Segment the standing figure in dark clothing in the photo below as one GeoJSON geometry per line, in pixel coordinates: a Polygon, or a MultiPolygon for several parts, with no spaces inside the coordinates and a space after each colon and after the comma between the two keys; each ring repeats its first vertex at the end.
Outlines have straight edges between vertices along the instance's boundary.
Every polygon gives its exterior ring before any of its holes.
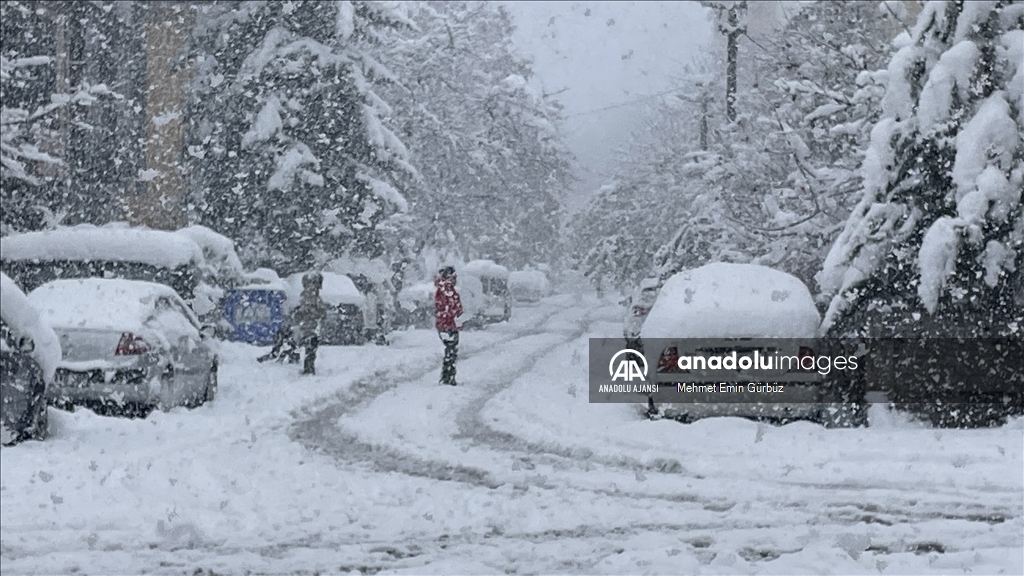
{"type": "Polygon", "coordinates": [[[323,283],[323,276],[318,272],[309,272],[303,276],[302,281],[303,287],[298,305],[294,312],[294,324],[299,342],[305,349],[302,374],[315,374],[315,363],[321,329],[326,313],[326,305],[319,296],[323,283]]]}
{"type": "Polygon", "coordinates": [[[440,383],[446,385],[456,386],[456,369],[455,364],[457,357],[459,337],[459,327],[454,320],[463,314],[461,299],[455,288],[457,276],[453,267],[449,266],[440,269],[434,283],[436,288],[435,299],[435,324],[445,348],[440,383]]]}

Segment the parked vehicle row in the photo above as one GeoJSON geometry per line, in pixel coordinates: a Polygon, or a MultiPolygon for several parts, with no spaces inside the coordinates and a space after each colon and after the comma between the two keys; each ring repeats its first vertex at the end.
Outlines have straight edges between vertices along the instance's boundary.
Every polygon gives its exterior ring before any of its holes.
{"type": "MultiPolygon", "coordinates": [[[[102,226],[82,225],[6,236],[0,239],[0,269],[3,273],[2,353],[3,357],[3,443],[45,435],[47,403],[61,407],[84,405],[102,411],[144,416],[154,409],[197,406],[216,397],[218,362],[214,337],[263,345],[272,344],[298,303],[303,272],[282,278],[271,269],[244,270],[231,240],[201,225],[173,232],[134,227],[119,223],[102,226]]],[[[345,257],[328,263],[320,294],[328,308],[321,335],[322,345],[382,344],[393,326],[432,327],[434,289],[430,283],[403,285],[394,268],[380,261],[345,257]]],[[[512,286],[523,301],[535,301],[551,290],[542,272],[514,274],[490,260],[477,260],[460,267],[467,328],[507,320],[512,315],[512,286]]]]}
{"type": "Polygon", "coordinates": [[[217,323],[224,323],[219,311],[224,289],[241,283],[243,272],[230,240],[206,228],[194,227],[175,233],[113,224],[104,226],[83,225],[7,236],[0,239],[0,268],[3,272],[3,443],[44,436],[47,403],[59,406],[83,405],[118,414],[144,415],[156,408],[193,407],[216,397],[218,361],[212,342],[217,323]]]}

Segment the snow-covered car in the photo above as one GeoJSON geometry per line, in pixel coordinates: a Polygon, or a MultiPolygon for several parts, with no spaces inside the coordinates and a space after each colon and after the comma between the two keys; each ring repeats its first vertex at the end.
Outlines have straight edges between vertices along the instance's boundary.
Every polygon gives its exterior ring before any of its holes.
{"type": "MultiPolygon", "coordinates": [[[[364,314],[367,304],[365,296],[359,291],[352,279],[343,274],[328,272],[322,272],[323,282],[319,295],[328,308],[321,330],[320,345],[353,345],[366,343],[367,337],[364,328],[365,323],[364,314]]],[[[301,297],[303,273],[297,273],[287,277],[288,291],[286,305],[289,313],[297,307],[301,297]]]]}
{"type": "Polygon", "coordinates": [[[134,280],[87,278],[54,280],[30,292],[27,299],[58,335],[63,357],[57,367],[49,395],[51,403],[59,406],[82,405],[114,410],[132,415],[144,415],[154,408],[166,410],[176,406],[194,407],[214,398],[217,391],[218,359],[209,342],[212,330],[201,326],[194,314],[174,290],[162,284],[134,280]]]}
{"type": "Polygon", "coordinates": [[[44,439],[48,428],[46,387],[52,382],[54,372],[62,355],[57,337],[51,328],[43,322],[22,291],[8,276],[0,273],[0,439],[5,446],[26,439],[44,439]]]}
{"type": "Polygon", "coordinates": [[[635,345],[640,336],[641,329],[647,316],[657,299],[662,283],[656,276],[642,280],[636,290],[626,301],[626,309],[623,332],[628,345],[635,345]]]}
{"type": "Polygon", "coordinates": [[[350,278],[365,297],[364,318],[364,329],[368,339],[383,344],[387,342],[386,337],[392,328],[397,311],[397,291],[395,285],[395,268],[379,258],[374,259],[346,256],[330,261],[326,267],[326,271],[344,274],[350,278]]]}
{"type": "Polygon", "coordinates": [[[464,302],[464,325],[470,327],[509,320],[512,310],[512,300],[508,287],[509,273],[508,269],[490,260],[473,260],[460,267],[456,265],[456,272],[458,276],[457,287],[461,294],[464,302]]]}
{"type": "Polygon", "coordinates": [[[517,302],[537,302],[542,298],[551,294],[551,285],[545,273],[538,270],[517,270],[509,273],[508,282],[508,289],[513,299],[517,302]]]}
{"type": "Polygon", "coordinates": [[[6,236],[0,239],[0,269],[28,292],[49,281],[64,278],[120,278],[160,283],[171,287],[200,314],[206,313],[210,304],[203,298],[197,298],[197,291],[206,276],[212,274],[200,246],[185,234],[137,227],[116,223],[103,226],[83,225],[6,236]]]}
{"type": "Polygon", "coordinates": [[[738,416],[775,421],[812,420],[828,425],[860,424],[860,405],[831,403],[824,377],[816,370],[783,369],[780,362],[768,369],[754,368],[710,371],[681,369],[677,360],[682,357],[712,356],[722,350],[742,350],[751,356],[756,350],[762,358],[782,356],[799,358],[814,354],[821,318],[808,289],[800,280],[784,272],[753,264],[715,263],[675,274],[667,280],[641,328],[641,339],[645,344],[656,340],[663,349],[645,351],[658,361],[651,368],[649,382],[656,384],[661,392],[649,395],[649,412],[655,412],[660,398],[671,398],[677,383],[701,385],[715,383],[786,382],[786,402],[740,401],[660,404],[661,413],[667,417],[687,421],[710,416],[738,416]]]}

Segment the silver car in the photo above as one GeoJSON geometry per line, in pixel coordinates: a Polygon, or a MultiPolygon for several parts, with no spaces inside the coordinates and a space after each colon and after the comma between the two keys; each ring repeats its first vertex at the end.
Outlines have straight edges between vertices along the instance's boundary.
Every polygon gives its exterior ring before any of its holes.
{"type": "Polygon", "coordinates": [[[201,326],[193,313],[171,287],[157,283],[120,279],[85,278],[57,280],[42,285],[28,295],[29,301],[58,335],[63,355],[49,393],[51,403],[59,406],[80,405],[142,417],[155,408],[166,410],[176,406],[194,407],[214,398],[217,388],[217,357],[210,345],[213,328],[201,326]]]}

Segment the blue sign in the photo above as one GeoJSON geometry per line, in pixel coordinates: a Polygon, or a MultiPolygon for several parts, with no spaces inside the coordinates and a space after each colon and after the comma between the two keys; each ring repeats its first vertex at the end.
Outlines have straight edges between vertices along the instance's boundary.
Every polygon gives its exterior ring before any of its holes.
{"type": "Polygon", "coordinates": [[[259,345],[271,345],[275,336],[284,323],[284,304],[286,296],[283,290],[248,288],[228,290],[222,302],[226,319],[233,328],[228,340],[239,341],[259,345]]]}

